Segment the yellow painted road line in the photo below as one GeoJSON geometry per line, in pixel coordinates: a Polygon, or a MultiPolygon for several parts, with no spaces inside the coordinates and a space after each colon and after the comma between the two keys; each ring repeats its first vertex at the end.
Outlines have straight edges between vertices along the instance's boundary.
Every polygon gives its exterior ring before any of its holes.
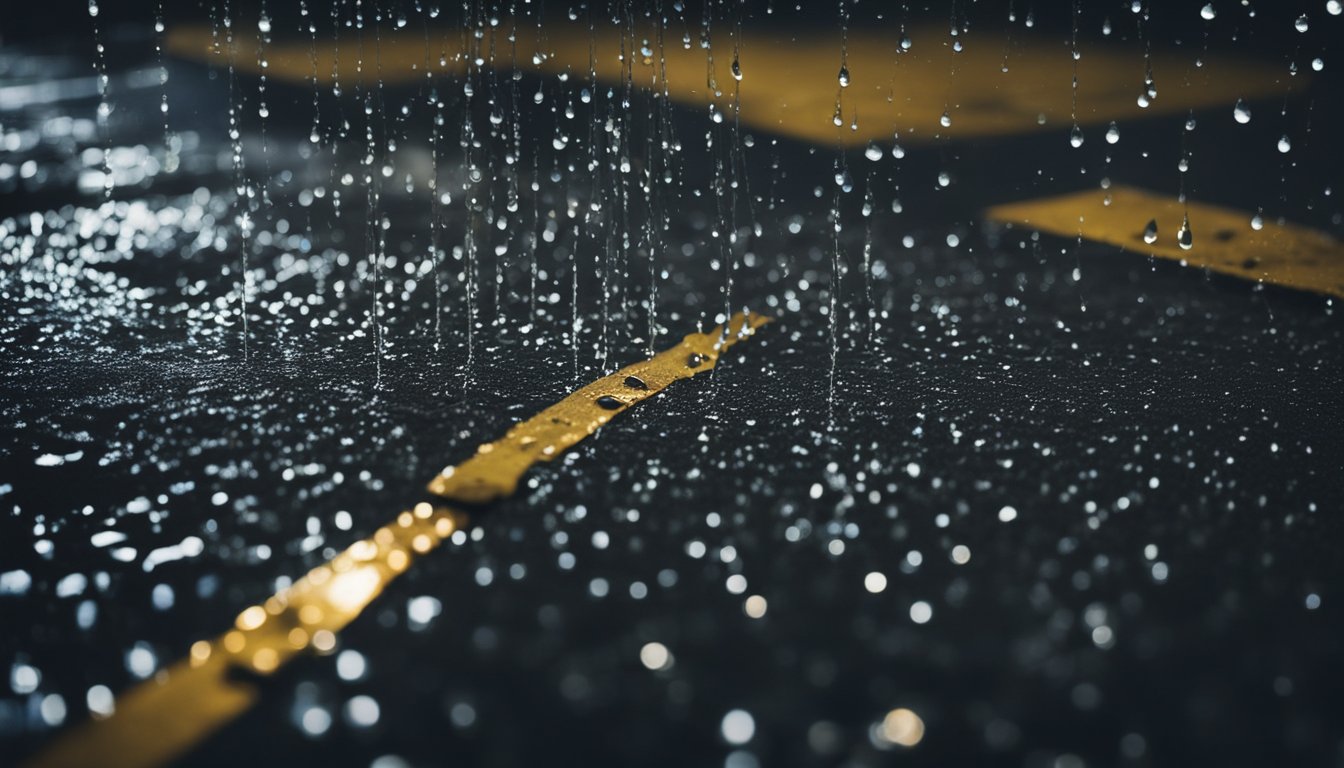
{"type": "MultiPolygon", "coordinates": [[[[65,732],[27,764],[33,768],[153,768],[179,757],[255,704],[261,694],[254,677],[269,675],[301,652],[333,650],[337,633],[358,616],[417,557],[428,553],[465,524],[465,514],[450,507],[423,502],[262,603],[245,609],[222,636],[193,644],[187,657],[116,698],[114,714],[106,719],[88,721],[65,732]]],[[[655,394],[673,382],[713,369],[722,351],[769,321],[765,316],[749,313],[734,315],[725,326],[688,336],[679,345],[577,390],[563,400],[510,430],[503,439],[483,446],[476,455],[456,468],[446,470],[429,486],[434,493],[454,501],[480,503],[511,494],[520,476],[536,461],[549,460],[597,430],[619,412],[655,394]]]]}
{"type": "Polygon", "coordinates": [[[430,492],[459,502],[481,504],[512,494],[519,479],[534,463],[558,457],[568,448],[593,433],[620,412],[657,393],[672,383],[712,369],[723,351],[768,321],[765,316],[751,313],[736,315],[729,321],[727,334],[720,327],[711,332],[687,335],[680,344],[583,387],[531,419],[515,426],[501,439],[481,446],[476,455],[456,466],[447,468],[427,486],[430,492]]]}
{"type": "Polygon", "coordinates": [[[1336,296],[1344,299],[1344,244],[1325,233],[1298,225],[1264,221],[1261,230],[1252,227],[1252,213],[1195,202],[1188,203],[1190,248],[1183,248],[1177,239],[1188,208],[1175,198],[1117,185],[1109,190],[1093,190],[993,207],[987,211],[988,218],[1066,237],[1077,237],[1118,246],[1133,253],[1148,254],[1239,278],[1336,296]]]}
{"type": "MultiPolygon", "coordinates": [[[[924,142],[941,137],[962,138],[1069,130],[1073,120],[1073,61],[1067,44],[1014,31],[1005,73],[1004,30],[979,30],[959,36],[964,50],[953,52],[946,25],[911,30],[912,49],[898,54],[896,35],[851,30],[847,58],[851,84],[843,90],[841,127],[834,124],[838,82],[839,31],[768,29],[743,33],[740,48],[741,82],[730,71],[737,40],[726,31],[714,38],[712,89],[708,53],[698,42],[684,48],[679,35],[665,35],[666,87],[672,100],[701,109],[712,104],[730,116],[735,92],[740,87],[740,118],[743,125],[812,142],[856,146],[872,141],[924,142]],[[952,122],[941,124],[945,110],[952,122]]],[[[1204,54],[1202,67],[1194,67],[1195,52],[1155,50],[1150,59],[1157,96],[1145,109],[1138,102],[1146,71],[1142,46],[1091,44],[1078,61],[1077,121],[1085,127],[1285,94],[1288,86],[1279,64],[1204,54]]],[[[382,30],[377,67],[366,42],[364,62],[359,61],[356,42],[319,42],[314,52],[309,41],[278,41],[267,46],[267,76],[305,86],[316,79],[329,87],[334,72],[347,85],[377,76],[387,83],[423,81],[427,62],[436,75],[462,74],[466,69],[459,30],[431,29],[427,51],[424,30],[382,30]]],[[[659,55],[621,60],[658,40],[653,29],[638,30],[633,37],[604,24],[592,37],[585,23],[546,25],[539,43],[535,26],[525,24],[518,32],[518,68],[587,78],[592,47],[597,78],[612,85],[622,84],[629,69],[634,86],[662,92],[659,55]],[[533,51],[546,53],[534,64],[533,51]]],[[[222,64],[229,58],[208,27],[184,26],[168,32],[167,49],[176,56],[222,64]]],[[[508,68],[507,20],[477,43],[484,57],[491,51],[489,34],[497,34],[495,67],[508,68]]],[[[236,66],[243,72],[259,73],[255,40],[236,39],[236,66]]],[[[1297,74],[1292,85],[1305,89],[1307,75],[1297,74]]]]}
{"type": "Polygon", "coordinates": [[[193,643],[187,657],[116,698],[114,714],[104,720],[91,720],[66,732],[28,764],[34,768],[105,766],[112,768],[145,768],[162,765],[180,756],[255,704],[261,692],[249,676],[270,674],[304,650],[330,651],[335,645],[335,634],[353,620],[416,556],[429,552],[464,522],[462,515],[450,509],[422,504],[307,574],[291,587],[240,613],[232,628],[214,640],[193,643]]]}

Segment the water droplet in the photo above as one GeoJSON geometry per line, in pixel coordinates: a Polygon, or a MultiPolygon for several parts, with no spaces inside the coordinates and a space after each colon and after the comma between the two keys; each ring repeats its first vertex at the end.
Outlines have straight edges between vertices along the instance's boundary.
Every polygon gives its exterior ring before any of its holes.
{"type": "Polygon", "coordinates": [[[621,400],[609,395],[605,395],[594,401],[597,405],[607,410],[617,410],[621,408],[625,405],[621,400]]]}
{"type": "Polygon", "coordinates": [[[703,356],[697,353],[692,353],[687,356],[686,365],[691,368],[697,368],[702,364],[704,360],[703,356]]]}
{"type": "Polygon", "coordinates": [[[1116,123],[1112,121],[1107,130],[1105,136],[1107,143],[1112,144],[1116,144],[1120,138],[1120,133],[1116,123]]]}
{"type": "Polygon", "coordinates": [[[1291,150],[1291,142],[1288,136],[1285,133],[1279,140],[1277,144],[1278,152],[1286,154],[1291,150]]]}
{"type": "Polygon", "coordinates": [[[1263,229],[1264,224],[1263,215],[1258,211],[1252,218],[1250,222],[1252,229],[1258,231],[1263,229]]]}
{"type": "Polygon", "coordinates": [[[1250,122],[1251,118],[1251,110],[1246,106],[1242,100],[1238,99],[1234,108],[1234,117],[1237,123],[1246,124],[1250,122]]]}
{"type": "Polygon", "coordinates": [[[731,67],[732,75],[736,81],[741,81],[743,77],[739,59],[735,56],[732,62],[731,67]]]}
{"type": "Polygon", "coordinates": [[[1201,9],[1200,14],[1203,19],[1207,21],[1213,20],[1216,16],[1216,11],[1211,3],[1207,4],[1201,9]]]}
{"type": "Polygon", "coordinates": [[[882,157],[883,153],[881,148],[875,142],[870,142],[865,151],[865,157],[871,161],[879,161],[882,157]]]}
{"type": "Polygon", "coordinates": [[[1157,241],[1158,233],[1158,228],[1156,220],[1152,219],[1147,224],[1143,232],[1143,239],[1145,243],[1151,245],[1157,241]]]}
{"type": "Polygon", "coordinates": [[[948,127],[952,124],[952,120],[949,113],[946,109],[942,114],[939,121],[943,127],[948,127]]]}
{"type": "Polygon", "coordinates": [[[624,385],[629,388],[647,391],[649,388],[646,382],[639,377],[634,375],[628,375],[624,381],[624,385]]]}
{"type": "Polygon", "coordinates": [[[1296,20],[1294,24],[1295,29],[1300,33],[1308,32],[1309,26],[1308,18],[1306,14],[1301,14],[1296,20]]]}
{"type": "Polygon", "coordinates": [[[845,88],[849,86],[850,82],[850,74],[847,66],[842,64],[838,76],[838,81],[841,88],[845,88]]]}
{"type": "Polygon", "coordinates": [[[1078,148],[1082,146],[1084,142],[1084,135],[1080,126],[1076,124],[1072,128],[1070,134],[1070,145],[1074,148],[1078,148]]]}
{"type": "Polygon", "coordinates": [[[1188,213],[1184,218],[1181,226],[1178,231],[1178,242],[1182,250],[1191,250],[1193,246],[1193,238],[1189,223],[1188,213]]]}
{"type": "Polygon", "coordinates": [[[1344,12],[1344,4],[1339,0],[1328,0],[1326,7],[1329,14],[1337,16],[1344,12]]]}

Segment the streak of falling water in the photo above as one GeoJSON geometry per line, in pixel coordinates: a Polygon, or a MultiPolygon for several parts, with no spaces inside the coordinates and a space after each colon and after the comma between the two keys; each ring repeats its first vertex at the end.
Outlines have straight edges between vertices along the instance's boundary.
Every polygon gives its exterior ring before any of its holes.
{"type": "MultiPolygon", "coordinates": [[[[591,182],[590,199],[584,209],[583,226],[585,237],[592,241],[595,264],[599,279],[599,335],[595,350],[598,368],[605,368],[609,337],[610,253],[600,240],[599,232],[605,197],[601,178],[602,160],[600,149],[603,139],[597,106],[593,106],[594,114],[588,125],[588,153],[587,166],[591,182]]],[[[580,90],[580,101],[585,104],[592,104],[599,87],[596,71],[597,47],[597,27],[592,12],[588,16],[588,30],[589,54],[587,84],[580,90]]],[[[575,287],[574,341],[576,348],[579,343],[580,320],[577,304],[577,275],[575,275],[575,287]]]]}
{"type": "Polygon", "coordinates": [[[463,42],[462,49],[466,62],[463,86],[464,101],[460,144],[463,154],[463,163],[467,170],[462,183],[463,201],[466,216],[463,249],[465,255],[467,348],[466,373],[463,380],[464,393],[470,384],[474,367],[477,287],[477,213],[476,182],[480,181],[479,157],[474,150],[476,144],[472,114],[476,83],[479,79],[480,33],[485,23],[478,19],[471,0],[464,0],[462,5],[463,25],[463,42]]]}
{"type": "Polygon", "coordinates": [[[1157,95],[1153,74],[1151,48],[1151,38],[1146,29],[1150,14],[1150,7],[1139,0],[1132,0],[1131,10],[1137,17],[1137,35],[1144,45],[1144,87],[1137,99],[1137,103],[1140,108],[1147,109],[1157,95]]]}
{"type": "MultiPolygon", "coordinates": [[[[532,180],[531,185],[533,209],[531,234],[529,246],[529,278],[528,327],[534,326],[539,322],[537,312],[538,273],[538,248],[543,226],[541,218],[540,197],[539,152],[534,151],[532,159],[532,180]]],[[[532,57],[533,64],[538,66],[542,63],[544,39],[543,28],[543,6],[539,2],[535,10],[536,24],[536,47],[532,57]]],[[[534,100],[539,105],[544,98],[544,86],[540,84],[534,100]]]]}
{"type": "Polygon", "coordinates": [[[578,247],[581,241],[580,223],[577,219],[573,225],[569,256],[569,269],[571,281],[570,290],[571,316],[570,333],[572,360],[572,377],[576,384],[579,380],[579,339],[581,327],[581,317],[578,302],[578,264],[577,259],[578,247]]]}
{"type": "Polygon", "coordinates": [[[953,52],[944,94],[944,109],[939,121],[942,128],[949,128],[952,124],[952,117],[950,112],[952,104],[951,93],[958,69],[958,55],[963,49],[962,41],[959,39],[960,31],[957,20],[957,7],[955,0],[951,3],[951,15],[949,33],[951,40],[950,47],[953,52]]]}
{"type": "Polygon", "coordinates": [[[844,188],[842,181],[847,174],[844,164],[843,152],[840,153],[835,166],[836,184],[830,213],[833,226],[833,242],[828,304],[830,359],[830,367],[828,377],[828,395],[827,426],[828,430],[833,429],[836,393],[835,382],[839,348],[839,296],[841,285],[841,267],[842,263],[841,244],[842,229],[841,204],[841,195],[844,188]]]}
{"type": "Polygon", "coordinates": [[[873,185],[874,171],[870,170],[867,179],[864,202],[862,211],[865,219],[865,236],[863,248],[863,270],[865,301],[867,309],[867,336],[869,344],[873,342],[877,324],[877,314],[873,290],[872,260],[874,216],[876,201],[873,185]]]}
{"type": "Polygon", "coordinates": [[[320,113],[318,71],[317,56],[317,29],[315,15],[311,13],[306,0],[300,0],[300,18],[306,20],[306,30],[310,36],[309,45],[309,55],[311,68],[310,77],[313,93],[313,102],[312,109],[313,115],[310,142],[315,146],[319,146],[321,141],[320,128],[320,113]]]}
{"type": "Polygon", "coordinates": [[[1181,248],[1188,250],[1191,246],[1191,238],[1189,224],[1189,207],[1187,191],[1187,175],[1189,171],[1191,154],[1189,147],[1190,135],[1194,130],[1196,123],[1192,111],[1188,116],[1182,130],[1181,139],[1181,156],[1178,165],[1180,183],[1178,198],[1184,208],[1183,223],[1178,232],[1178,242],[1181,248]]]}
{"type": "MultiPolygon", "coordinates": [[[[648,338],[647,352],[652,355],[656,347],[658,296],[658,257],[663,254],[670,223],[668,214],[669,202],[673,195],[673,157],[679,146],[673,131],[667,70],[665,36],[668,20],[664,12],[663,0],[658,0],[656,27],[658,66],[652,76],[657,79],[657,87],[651,90],[658,96],[656,113],[657,123],[656,139],[659,144],[650,151],[650,173],[653,177],[653,184],[658,193],[651,196],[650,227],[652,235],[649,257],[648,338]]],[[[651,146],[654,138],[654,132],[650,131],[651,146]]]]}
{"type": "Polygon", "coordinates": [[[234,38],[231,4],[225,1],[222,14],[228,63],[229,117],[229,128],[235,181],[236,203],[242,210],[236,217],[240,239],[240,255],[241,277],[238,285],[240,310],[242,322],[242,336],[244,363],[250,359],[249,308],[250,304],[250,254],[251,242],[249,236],[254,223],[250,211],[251,191],[245,172],[241,126],[243,103],[236,81],[236,48],[234,38]]]}
{"type": "Polygon", "coordinates": [[[431,177],[428,183],[431,199],[430,239],[431,263],[433,271],[435,352],[441,351],[442,341],[442,284],[441,279],[443,250],[441,229],[442,209],[446,197],[451,200],[449,193],[440,190],[440,151],[441,133],[445,122],[443,114],[444,103],[436,88],[430,88],[430,96],[434,109],[431,132],[431,177]]]}
{"type": "Polygon", "coordinates": [[[1084,142],[1084,136],[1078,121],[1078,68],[1081,55],[1078,45],[1079,18],[1081,13],[1080,0],[1074,0],[1072,13],[1071,56],[1072,61],[1071,112],[1072,125],[1070,135],[1070,145],[1074,148],[1080,148],[1084,142]]]}
{"type": "MultiPolygon", "coordinates": [[[[735,82],[734,87],[733,107],[734,117],[733,128],[732,155],[736,162],[734,169],[734,193],[740,187],[741,196],[747,207],[747,239],[742,249],[744,254],[749,254],[756,240],[761,234],[763,229],[757,217],[755,199],[752,194],[746,154],[748,149],[754,145],[754,139],[742,135],[740,122],[741,104],[741,82],[743,78],[739,60],[741,43],[745,38],[742,27],[743,19],[743,10],[739,7],[735,21],[734,53],[732,70],[735,82]]],[[[737,236],[737,214],[735,193],[733,212],[733,237],[737,236]]],[[[729,302],[726,318],[732,316],[732,307],[729,302]]]]}
{"type": "Polygon", "coordinates": [[[356,70],[356,98],[363,106],[365,141],[365,153],[361,160],[361,179],[365,188],[365,249],[368,254],[369,268],[372,275],[369,314],[375,363],[375,391],[381,388],[382,359],[383,355],[381,313],[382,263],[380,249],[383,236],[379,177],[374,168],[375,158],[378,151],[375,136],[377,100],[364,83],[364,20],[362,0],[355,0],[355,20],[357,39],[356,70]]]}
{"type": "MultiPolygon", "coordinates": [[[[511,0],[509,12],[510,22],[508,41],[510,45],[509,56],[509,128],[512,140],[511,153],[505,157],[509,172],[509,187],[506,207],[516,236],[510,237],[521,246],[525,243],[524,238],[534,237],[534,233],[526,233],[521,226],[520,205],[520,197],[521,173],[519,167],[523,150],[522,133],[521,98],[519,83],[522,73],[519,67],[517,52],[518,26],[518,6],[516,0],[511,0]]],[[[530,316],[522,325],[525,329],[530,322],[530,316]]]]}
{"type": "Polygon", "coordinates": [[[838,128],[843,125],[843,94],[850,84],[851,76],[848,66],[848,44],[849,9],[846,4],[846,0],[839,0],[839,13],[841,37],[840,66],[837,77],[837,88],[832,122],[838,128]]]}
{"type": "MultiPolygon", "coordinates": [[[[300,0],[299,6],[300,16],[299,33],[307,32],[309,36],[310,81],[313,95],[312,112],[312,125],[310,131],[309,140],[312,146],[311,150],[315,154],[320,151],[320,118],[317,52],[317,29],[315,17],[306,0],[300,0]]],[[[315,241],[313,227],[313,212],[311,205],[304,208],[305,249],[311,249],[315,241]]]]}
{"type": "MultiPolygon", "coordinates": [[[[506,223],[510,217],[510,204],[516,211],[516,182],[515,169],[509,160],[511,154],[510,135],[505,127],[504,100],[500,90],[500,69],[497,65],[497,36],[494,31],[499,19],[491,14],[489,21],[491,28],[489,35],[487,61],[490,67],[486,96],[488,112],[488,132],[492,151],[485,153],[489,171],[486,185],[487,193],[486,216],[487,234],[500,225],[507,227],[506,223]],[[497,183],[500,177],[496,169],[496,157],[502,153],[507,167],[505,178],[506,190],[505,213],[496,212],[495,202],[497,183]],[[495,146],[503,151],[494,151],[495,146]]],[[[499,328],[503,320],[504,298],[504,267],[509,237],[506,232],[505,243],[495,250],[493,277],[486,284],[493,289],[490,294],[492,305],[490,327],[499,328]]],[[[493,8],[488,13],[495,13],[493,8]]]]}
{"type": "Polygon", "coordinates": [[[374,131],[368,131],[369,145],[368,159],[372,180],[374,207],[371,219],[377,225],[377,237],[372,257],[375,263],[375,274],[373,304],[374,309],[376,357],[378,361],[375,387],[381,387],[381,360],[385,353],[385,335],[387,331],[383,319],[386,309],[383,304],[383,293],[392,291],[391,285],[384,286],[382,277],[387,251],[387,234],[390,228],[390,219],[382,207],[382,181],[392,175],[395,161],[396,144],[395,129],[389,129],[382,71],[382,31],[383,11],[375,3],[373,28],[374,38],[374,67],[375,71],[374,114],[368,116],[371,121],[377,117],[378,134],[382,139],[381,145],[374,142],[374,131]],[[380,167],[374,168],[381,147],[382,151],[380,167]]]}
{"type": "Polygon", "coordinates": [[[169,105],[167,84],[169,75],[163,51],[164,35],[166,27],[163,6],[163,0],[159,0],[156,6],[155,17],[155,45],[157,61],[160,71],[161,102],[160,107],[163,123],[163,134],[165,155],[164,164],[164,170],[170,174],[178,168],[179,160],[175,139],[170,131],[169,122],[169,105]]]}
{"type": "Polygon", "coordinates": [[[740,59],[741,33],[739,10],[732,39],[733,55],[730,69],[733,80],[733,95],[731,104],[733,119],[727,143],[728,170],[730,178],[727,184],[727,219],[725,229],[724,267],[725,271],[724,294],[724,313],[723,338],[726,339],[729,331],[728,320],[733,314],[733,284],[737,258],[738,228],[737,203],[738,191],[742,186],[743,173],[738,170],[741,164],[740,95],[742,75],[740,59]]]}
{"type": "Polygon", "coordinates": [[[263,203],[269,212],[271,208],[271,202],[269,194],[270,164],[270,155],[267,145],[266,123],[269,116],[269,109],[266,98],[268,62],[266,56],[266,48],[271,42],[271,22],[267,12],[266,0],[260,0],[258,23],[258,44],[256,54],[259,74],[258,93],[258,106],[260,149],[263,165],[260,188],[263,203]]]}
{"type": "Polygon", "coordinates": [[[442,311],[441,256],[442,251],[440,174],[440,148],[441,134],[444,123],[443,102],[434,83],[435,75],[431,54],[428,13],[422,21],[424,37],[425,55],[426,100],[431,110],[430,146],[431,152],[431,165],[427,188],[430,198],[430,234],[429,255],[433,277],[434,311],[434,348],[436,362],[442,347],[442,332],[441,327],[442,311]]]}
{"type": "Polygon", "coordinates": [[[1012,42],[1012,26],[1016,19],[1015,9],[1013,0],[1009,0],[1007,11],[1007,23],[1005,26],[1005,35],[1003,55],[1000,69],[1004,74],[1010,70],[1008,65],[1012,42]]]}
{"type": "Polygon", "coordinates": [[[104,144],[102,155],[104,194],[105,199],[110,199],[114,183],[110,163],[110,138],[108,124],[111,108],[108,98],[109,79],[104,46],[98,21],[100,10],[97,0],[89,0],[88,11],[92,24],[95,49],[95,61],[94,66],[96,74],[99,98],[96,115],[96,124],[104,144]]]}
{"type": "Polygon", "coordinates": [[[331,78],[332,82],[331,91],[337,105],[337,113],[334,118],[335,136],[330,143],[331,156],[327,165],[329,169],[332,192],[332,204],[333,214],[339,222],[342,215],[342,202],[341,189],[336,176],[339,166],[338,162],[341,140],[347,136],[348,125],[340,98],[342,91],[340,76],[340,29],[341,25],[340,10],[340,0],[332,0],[331,11],[332,33],[332,61],[331,78]]]}
{"type": "Polygon", "coordinates": [[[864,299],[866,307],[867,321],[867,340],[870,345],[875,335],[877,315],[872,284],[872,260],[874,215],[876,202],[873,184],[875,170],[870,170],[867,177],[862,213],[865,221],[865,234],[862,254],[863,258],[864,299]]]}
{"type": "MultiPolygon", "coordinates": [[[[633,96],[634,57],[637,45],[633,10],[630,2],[623,2],[620,13],[613,16],[612,23],[620,25],[620,51],[622,66],[620,108],[613,122],[612,168],[620,180],[616,186],[620,216],[619,230],[620,240],[613,255],[613,261],[618,265],[616,287],[618,294],[618,307],[627,339],[634,336],[632,323],[633,313],[630,303],[629,255],[633,247],[631,217],[632,204],[631,183],[633,168],[630,157],[632,153],[633,112],[632,108],[633,96]]],[[[613,227],[611,242],[615,243],[617,231],[613,227]]]]}

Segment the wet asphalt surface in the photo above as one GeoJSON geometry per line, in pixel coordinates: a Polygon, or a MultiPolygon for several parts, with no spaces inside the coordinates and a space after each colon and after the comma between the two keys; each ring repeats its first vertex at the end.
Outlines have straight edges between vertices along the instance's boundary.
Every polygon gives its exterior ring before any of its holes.
{"type": "MultiPolygon", "coordinates": [[[[1101,176],[1152,189],[1173,189],[1182,118],[1127,124],[1121,144],[1069,151],[1061,133],[912,148],[901,161],[846,157],[855,191],[841,193],[842,276],[831,324],[833,150],[757,135],[743,145],[755,202],[740,215],[731,302],[779,316],[708,376],[678,383],[551,464],[535,467],[519,495],[473,514],[472,535],[420,561],[342,634],[334,654],[303,657],[263,681],[262,703],[185,757],[182,764],[487,765],[1337,765],[1344,761],[1344,662],[1338,649],[1344,401],[1339,307],[1326,297],[1251,284],[1097,246],[987,226],[978,213],[990,204],[1088,187],[1101,176]],[[927,730],[914,748],[890,744],[879,725],[897,707],[915,711],[927,730]],[[655,670],[640,657],[650,642],[672,654],[655,670]],[[860,211],[870,176],[877,213],[860,211]]],[[[452,256],[468,225],[455,203],[440,212],[446,255],[437,286],[426,263],[428,194],[383,186],[388,241],[375,302],[364,189],[349,186],[342,213],[303,192],[357,165],[358,141],[311,156],[302,89],[274,88],[300,106],[267,125],[273,177],[252,233],[246,359],[238,305],[238,205],[219,111],[225,76],[180,63],[170,94],[183,136],[182,169],[103,198],[77,186],[82,129],[25,151],[52,175],[44,184],[11,181],[0,204],[0,575],[0,763],[15,762],[87,715],[94,685],[118,692],[227,627],[235,615],[416,502],[428,477],[584,382],[645,355],[650,257],[562,227],[537,249],[539,314],[533,318],[527,215],[591,199],[592,180],[577,172],[529,186],[530,157],[519,163],[521,226],[483,227],[476,264],[452,256]]],[[[1292,168],[1267,152],[1226,163],[1241,140],[1225,110],[1198,115],[1195,196],[1341,233],[1338,183],[1341,108],[1325,80],[1311,105],[1311,139],[1292,168]]],[[[656,281],[660,348],[712,320],[725,306],[709,163],[685,163],[656,281]]],[[[111,130],[115,141],[161,153],[152,119],[158,89],[124,90],[111,130]]],[[[8,113],[6,130],[92,112],[96,96],[8,113]]],[[[694,153],[703,153],[703,116],[674,112],[673,125],[694,153]]],[[[409,119],[402,163],[423,166],[427,138],[409,119]]],[[[441,173],[462,175],[455,133],[441,173]]],[[[510,177],[503,169],[490,193],[504,201],[510,177]]],[[[558,156],[539,143],[539,169],[558,156]]]]}

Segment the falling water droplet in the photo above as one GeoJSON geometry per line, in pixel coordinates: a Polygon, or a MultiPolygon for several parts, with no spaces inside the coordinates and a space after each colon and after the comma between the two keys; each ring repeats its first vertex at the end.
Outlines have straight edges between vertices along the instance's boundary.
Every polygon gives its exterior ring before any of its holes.
{"type": "Polygon", "coordinates": [[[883,155],[882,149],[874,142],[870,142],[865,150],[865,157],[869,160],[875,162],[880,160],[883,155]]]}
{"type": "Polygon", "coordinates": [[[1237,123],[1246,124],[1250,122],[1251,118],[1251,110],[1246,106],[1242,100],[1238,99],[1234,108],[1234,117],[1237,123]]]}
{"type": "Polygon", "coordinates": [[[1344,4],[1339,0],[1328,0],[1326,7],[1329,14],[1337,16],[1344,12],[1344,4]]]}
{"type": "Polygon", "coordinates": [[[1263,229],[1264,223],[1263,217],[1261,212],[1258,211],[1252,218],[1250,222],[1252,229],[1258,231],[1263,229]]]}
{"type": "Polygon", "coordinates": [[[1286,154],[1291,150],[1291,142],[1288,136],[1285,133],[1279,140],[1277,144],[1278,152],[1286,154]]]}
{"type": "Polygon", "coordinates": [[[1078,148],[1082,146],[1084,142],[1084,135],[1080,126],[1076,124],[1072,128],[1070,134],[1070,145],[1074,148],[1078,148]]]}
{"type": "Polygon", "coordinates": [[[948,111],[946,109],[942,114],[939,121],[943,127],[950,127],[952,123],[952,119],[948,111]]]}
{"type": "Polygon", "coordinates": [[[1295,29],[1300,33],[1308,32],[1309,26],[1308,18],[1306,14],[1301,14],[1296,20],[1294,24],[1295,29]]]}
{"type": "Polygon", "coordinates": [[[842,64],[838,76],[838,80],[840,88],[845,88],[849,86],[850,82],[850,74],[847,66],[842,64]]]}
{"type": "Polygon", "coordinates": [[[739,59],[735,56],[732,62],[731,67],[732,75],[736,81],[741,81],[743,77],[739,59]]]}
{"type": "Polygon", "coordinates": [[[1213,20],[1216,16],[1216,11],[1211,3],[1204,5],[1200,12],[1202,18],[1207,21],[1213,20]]]}
{"type": "Polygon", "coordinates": [[[1146,226],[1143,232],[1143,239],[1145,243],[1150,245],[1156,242],[1158,235],[1158,227],[1155,219],[1151,219],[1146,226]]]}
{"type": "Polygon", "coordinates": [[[1178,231],[1178,241],[1179,245],[1182,250],[1190,250],[1193,246],[1193,238],[1189,222],[1188,214],[1183,218],[1183,222],[1178,231]]]}
{"type": "Polygon", "coordinates": [[[1120,138],[1120,133],[1116,123],[1112,121],[1107,130],[1105,136],[1107,143],[1112,144],[1116,144],[1120,138]]]}

